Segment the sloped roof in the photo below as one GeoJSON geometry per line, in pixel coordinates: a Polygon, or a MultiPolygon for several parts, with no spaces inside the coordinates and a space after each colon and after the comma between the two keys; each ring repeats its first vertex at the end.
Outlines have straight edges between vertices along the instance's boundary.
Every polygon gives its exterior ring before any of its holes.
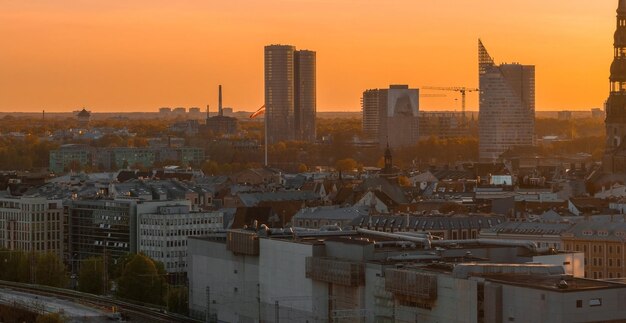
{"type": "Polygon", "coordinates": [[[360,191],[379,190],[382,192],[396,203],[399,204],[409,203],[403,191],[399,185],[390,183],[387,179],[380,177],[376,177],[374,178],[368,178],[363,181],[356,189],[360,191]]]}
{"type": "Polygon", "coordinates": [[[570,223],[552,223],[530,222],[505,222],[485,230],[486,232],[515,234],[540,235],[559,235],[572,228],[574,224],[570,223]]]}

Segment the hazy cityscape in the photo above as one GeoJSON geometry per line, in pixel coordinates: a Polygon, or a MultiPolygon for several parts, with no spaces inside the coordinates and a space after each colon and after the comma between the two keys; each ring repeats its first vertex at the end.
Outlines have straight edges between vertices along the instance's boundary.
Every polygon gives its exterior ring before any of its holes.
{"type": "MultiPolygon", "coordinates": [[[[111,30],[106,38],[93,38],[92,45],[103,50],[101,61],[74,57],[71,48],[86,44],[54,34],[61,15],[47,4],[7,4],[7,20],[16,24],[15,31],[27,40],[32,31],[24,27],[30,16],[47,19],[52,47],[89,68],[109,58],[127,63],[105,46],[116,39],[127,46],[137,68],[149,70],[172,68],[158,59],[158,52],[178,51],[178,64],[189,63],[189,82],[179,76],[159,90],[160,80],[127,86],[137,70],[120,71],[125,95],[133,100],[113,106],[107,95],[107,68],[74,83],[20,85],[31,73],[22,65],[42,59],[11,54],[26,43],[14,42],[0,65],[9,72],[0,81],[8,90],[0,93],[0,322],[413,322],[626,322],[626,0],[612,1],[612,9],[598,20],[617,14],[614,31],[591,35],[605,45],[602,61],[589,62],[587,54],[568,49],[568,36],[550,40],[563,54],[563,64],[585,59],[585,65],[602,66],[603,85],[590,74],[575,82],[588,82],[589,93],[555,81],[578,77],[554,61],[546,64],[542,54],[524,55],[532,50],[501,38],[474,34],[472,51],[452,49],[456,62],[441,54],[454,69],[473,71],[471,81],[437,70],[439,62],[419,82],[395,66],[392,54],[419,60],[430,53],[403,52],[386,31],[371,34],[374,50],[352,51],[341,67],[332,62],[345,47],[327,45],[358,23],[349,19],[330,31],[324,25],[346,14],[338,9],[351,4],[308,1],[311,15],[325,13],[315,42],[308,33],[281,37],[258,45],[259,34],[284,27],[282,19],[312,23],[290,7],[304,4],[268,1],[275,23],[246,25],[247,37],[227,39],[236,22],[219,24],[224,37],[212,40],[211,64],[223,65],[229,76],[218,67],[201,87],[205,101],[197,100],[198,55],[164,42],[160,49],[151,48],[153,32],[130,30],[132,42],[118,28],[134,17],[144,17],[145,29],[155,23],[133,5],[104,8],[87,30],[94,33],[104,20],[111,30]],[[178,103],[133,102],[149,87],[156,98],[189,96],[178,103]],[[247,42],[257,44],[253,53],[224,49],[247,42]],[[578,98],[580,105],[554,99],[561,93],[578,98]],[[596,88],[605,89],[596,104],[586,105],[596,88]],[[259,96],[247,91],[253,73],[259,96]],[[372,54],[379,62],[362,64],[372,54]],[[107,22],[117,16],[120,25],[107,22]],[[257,70],[246,68],[254,60],[257,70]],[[72,104],[78,96],[85,104],[72,104]]],[[[156,31],[166,38],[185,21],[177,40],[214,27],[195,23],[197,2],[152,7],[158,17],[164,7],[172,10],[171,28],[156,31]]],[[[60,72],[66,78],[82,70],[68,63],[65,71],[41,69],[42,79],[60,72]]],[[[456,20],[457,6],[422,4],[425,11],[443,7],[453,16],[432,19],[456,20]]],[[[416,8],[414,3],[392,4],[399,17],[416,8]]],[[[435,50],[439,40],[405,39],[435,50]]],[[[242,1],[245,8],[267,14],[255,1],[242,1]]],[[[370,20],[383,15],[365,3],[370,20]]],[[[234,4],[220,2],[211,17],[234,4]]],[[[542,33],[533,22],[532,27],[515,33],[542,33]]],[[[95,3],[70,15],[98,10],[95,3]]],[[[239,22],[250,13],[224,17],[239,22]]],[[[577,20],[581,34],[592,28],[577,20]]],[[[583,11],[579,1],[562,2],[583,11]]],[[[13,30],[0,26],[0,36],[13,30]]],[[[480,28],[498,29],[496,22],[480,28]]],[[[64,28],[80,28],[70,22],[64,28]]],[[[545,4],[548,14],[554,4],[545,4]]]]}

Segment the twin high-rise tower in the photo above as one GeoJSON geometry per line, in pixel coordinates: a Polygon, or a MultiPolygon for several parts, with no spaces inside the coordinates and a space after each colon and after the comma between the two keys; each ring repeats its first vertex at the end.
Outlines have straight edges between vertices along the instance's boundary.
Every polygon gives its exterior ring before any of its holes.
{"type": "Polygon", "coordinates": [[[295,46],[285,45],[270,45],[265,47],[265,117],[269,144],[285,141],[296,140],[313,142],[316,137],[315,121],[316,115],[316,52],[307,50],[296,50],[295,46]]]}

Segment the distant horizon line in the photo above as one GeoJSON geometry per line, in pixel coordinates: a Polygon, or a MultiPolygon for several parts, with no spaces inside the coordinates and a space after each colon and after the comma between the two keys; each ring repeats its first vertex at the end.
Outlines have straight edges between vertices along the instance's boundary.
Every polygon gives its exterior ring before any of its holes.
{"type": "MultiPolygon", "coordinates": [[[[0,111],[0,114],[41,114],[45,112],[47,114],[72,114],[84,109],[82,108],[77,108],[76,110],[66,111],[49,111],[45,110],[21,111],[0,111]]],[[[86,107],[84,107],[88,112],[96,114],[121,114],[144,113],[160,114],[159,110],[153,111],[108,111],[90,110],[86,107]]],[[[589,112],[595,109],[599,109],[603,111],[605,110],[600,107],[592,107],[584,109],[536,109],[535,112],[563,112],[567,111],[572,112],[589,112]]],[[[335,110],[317,111],[317,113],[360,113],[363,111],[359,110],[335,110]]],[[[462,111],[455,109],[421,109],[418,111],[435,112],[455,112],[462,113],[462,111]]],[[[233,110],[233,113],[253,113],[253,110],[233,110]]],[[[479,112],[479,110],[468,110],[465,112],[479,112]]],[[[206,110],[200,110],[200,114],[206,114],[206,110]]],[[[210,111],[210,114],[217,114],[217,111],[210,111]]],[[[188,107],[185,114],[189,114],[188,107]]],[[[171,112],[172,114],[176,114],[175,112],[171,112]]]]}

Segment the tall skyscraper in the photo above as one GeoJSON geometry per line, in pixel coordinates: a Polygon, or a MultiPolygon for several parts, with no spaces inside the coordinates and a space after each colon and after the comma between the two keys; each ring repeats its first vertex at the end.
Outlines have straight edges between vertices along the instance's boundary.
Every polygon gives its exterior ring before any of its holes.
{"type": "Polygon", "coordinates": [[[499,159],[500,155],[510,148],[517,146],[528,146],[533,144],[534,132],[535,104],[535,67],[531,65],[511,64],[496,65],[479,39],[479,76],[480,92],[479,115],[479,157],[481,161],[490,161],[499,159]]]}
{"type": "Polygon", "coordinates": [[[363,131],[366,138],[371,141],[378,142],[379,146],[382,148],[388,145],[392,148],[409,146],[417,143],[419,139],[419,89],[409,89],[408,85],[391,85],[389,89],[379,89],[367,90],[363,93],[362,102],[363,124],[363,131]]]}
{"type": "Polygon", "coordinates": [[[265,117],[267,129],[268,143],[272,144],[281,141],[298,140],[315,141],[316,94],[316,53],[308,50],[297,51],[294,46],[286,45],[271,45],[265,47],[265,117]]]}
{"type": "Polygon", "coordinates": [[[316,52],[307,50],[295,51],[295,105],[295,129],[297,139],[304,141],[313,142],[316,138],[316,52]]]}
{"type": "Polygon", "coordinates": [[[618,172],[622,173],[626,171],[626,150],[624,144],[626,140],[626,0],[619,0],[617,12],[617,24],[616,31],[614,35],[614,59],[610,71],[610,93],[606,105],[606,118],[605,122],[606,130],[606,140],[605,156],[603,162],[604,171],[609,173],[618,172]]]}
{"type": "Polygon", "coordinates": [[[379,98],[379,94],[381,90],[377,89],[373,89],[364,91],[361,101],[362,107],[362,126],[363,134],[366,140],[372,142],[378,142],[379,140],[380,117],[379,98]]]}

